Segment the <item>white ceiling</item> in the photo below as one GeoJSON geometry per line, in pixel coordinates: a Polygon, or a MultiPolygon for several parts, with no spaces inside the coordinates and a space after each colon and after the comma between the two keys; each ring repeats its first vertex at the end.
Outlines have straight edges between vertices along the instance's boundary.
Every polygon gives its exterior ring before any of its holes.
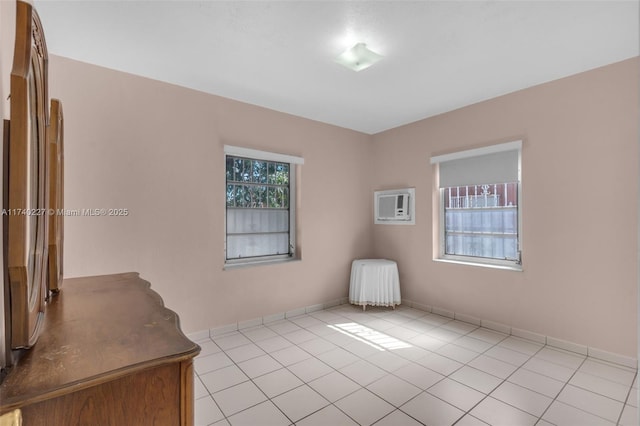
{"type": "Polygon", "coordinates": [[[203,1],[79,1],[35,0],[35,4],[43,23],[50,53],[167,82],[371,134],[480,101],[639,55],[639,1],[203,1]],[[356,73],[332,62],[337,55],[360,40],[385,57],[369,69],[356,73]]]}

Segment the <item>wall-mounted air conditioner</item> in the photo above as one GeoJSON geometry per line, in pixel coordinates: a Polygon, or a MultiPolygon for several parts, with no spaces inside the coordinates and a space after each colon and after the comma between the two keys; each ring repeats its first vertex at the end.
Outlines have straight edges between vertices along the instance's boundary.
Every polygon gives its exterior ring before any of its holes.
{"type": "Polygon", "coordinates": [[[374,220],[375,224],[415,224],[415,188],[407,188],[405,189],[378,191],[374,191],[374,220]]]}

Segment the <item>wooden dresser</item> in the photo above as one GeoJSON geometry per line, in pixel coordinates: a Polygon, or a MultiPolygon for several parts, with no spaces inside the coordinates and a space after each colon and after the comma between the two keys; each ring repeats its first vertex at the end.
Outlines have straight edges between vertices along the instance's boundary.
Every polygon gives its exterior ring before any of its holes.
{"type": "Polygon", "coordinates": [[[0,415],[20,408],[25,426],[40,425],[193,425],[193,359],[200,351],[199,346],[187,339],[180,330],[178,317],[174,312],[164,307],[161,297],[150,289],[150,284],[139,277],[137,272],[93,277],[66,279],[60,294],[52,299],[46,309],[42,333],[36,345],[24,354],[0,386],[0,415]]]}

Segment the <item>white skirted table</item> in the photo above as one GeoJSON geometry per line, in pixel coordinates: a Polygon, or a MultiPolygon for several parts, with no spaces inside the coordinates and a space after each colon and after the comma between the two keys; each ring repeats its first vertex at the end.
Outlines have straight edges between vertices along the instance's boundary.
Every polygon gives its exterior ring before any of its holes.
{"type": "Polygon", "coordinates": [[[395,310],[395,305],[401,304],[401,297],[399,283],[399,276],[396,262],[384,259],[358,259],[353,261],[352,265],[350,282],[349,299],[350,303],[363,306],[364,311],[367,305],[378,306],[392,306],[395,310]]]}

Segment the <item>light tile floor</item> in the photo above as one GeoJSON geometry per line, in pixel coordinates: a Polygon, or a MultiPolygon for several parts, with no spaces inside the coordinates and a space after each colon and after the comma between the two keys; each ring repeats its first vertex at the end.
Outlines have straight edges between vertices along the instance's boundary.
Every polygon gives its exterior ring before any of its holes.
{"type": "Polygon", "coordinates": [[[313,425],[328,426],[351,425],[477,425],[538,426],[638,425],[638,383],[636,370],[547,346],[444,317],[405,307],[396,309],[368,307],[366,312],[349,304],[226,334],[198,342],[203,350],[195,361],[195,425],[313,425]]]}

